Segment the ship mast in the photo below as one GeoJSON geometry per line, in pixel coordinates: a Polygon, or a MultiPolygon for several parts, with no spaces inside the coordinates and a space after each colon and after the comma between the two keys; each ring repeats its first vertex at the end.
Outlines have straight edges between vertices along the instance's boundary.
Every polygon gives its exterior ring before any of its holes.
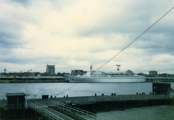
{"type": "Polygon", "coordinates": [[[91,64],[90,69],[91,72],[93,68],[91,64]]]}
{"type": "Polygon", "coordinates": [[[116,65],[117,67],[117,71],[119,71],[119,67],[122,65],[116,65]]]}
{"type": "Polygon", "coordinates": [[[4,72],[4,77],[6,74],[7,69],[5,67],[4,72]]]}

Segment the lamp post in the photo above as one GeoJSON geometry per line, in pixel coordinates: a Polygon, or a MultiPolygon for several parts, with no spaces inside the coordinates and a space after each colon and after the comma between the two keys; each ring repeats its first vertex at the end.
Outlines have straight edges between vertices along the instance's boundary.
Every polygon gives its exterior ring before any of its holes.
{"type": "MultiPolygon", "coordinates": [[[[27,79],[26,81],[26,110],[27,108],[27,79]]],[[[28,73],[28,78],[29,76],[29,71],[32,71],[32,69],[27,71],[28,73]]]]}

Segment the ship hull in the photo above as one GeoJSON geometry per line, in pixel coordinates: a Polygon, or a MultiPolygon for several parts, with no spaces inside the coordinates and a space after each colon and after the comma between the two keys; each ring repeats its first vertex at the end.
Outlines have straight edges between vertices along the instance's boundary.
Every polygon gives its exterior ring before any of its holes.
{"type": "Polygon", "coordinates": [[[90,77],[76,76],[69,76],[69,81],[73,83],[101,83],[105,82],[103,83],[108,82],[121,82],[119,83],[124,82],[145,82],[145,78],[143,77],[104,77],[106,78],[102,77],[96,77],[98,78],[94,77],[90,77]]]}

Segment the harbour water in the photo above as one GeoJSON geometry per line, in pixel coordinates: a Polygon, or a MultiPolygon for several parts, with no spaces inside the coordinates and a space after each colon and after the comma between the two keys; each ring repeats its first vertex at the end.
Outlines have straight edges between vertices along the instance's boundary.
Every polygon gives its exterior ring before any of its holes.
{"type": "MultiPolygon", "coordinates": [[[[7,84],[3,83],[5,84],[0,84],[0,100],[5,99],[5,93],[9,93],[22,92],[29,94],[28,99],[37,99],[41,98],[42,95],[50,95],[58,97],[63,97],[64,95],[68,95],[69,97],[76,96],[92,96],[96,93],[97,95],[101,95],[103,93],[106,95],[110,95],[111,93],[122,94],[134,94],[137,92],[144,92],[149,94],[152,90],[152,83],[14,83],[16,84],[8,83],[7,84]]],[[[140,120],[138,119],[145,120],[152,120],[150,119],[157,120],[161,120],[165,119],[169,120],[173,120],[174,116],[173,112],[174,110],[174,105],[163,105],[159,106],[150,106],[144,107],[117,109],[111,111],[107,111],[103,110],[102,112],[97,112],[96,114],[107,117],[108,118],[112,120],[123,120],[127,119],[132,120],[140,120]]],[[[174,88],[174,83],[171,83],[171,87],[174,88]]]]}

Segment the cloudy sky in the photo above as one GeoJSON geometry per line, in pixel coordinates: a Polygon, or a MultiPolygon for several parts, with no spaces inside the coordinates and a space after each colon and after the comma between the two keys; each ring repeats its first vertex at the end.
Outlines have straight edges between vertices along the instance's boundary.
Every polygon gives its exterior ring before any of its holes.
{"type": "MultiPolygon", "coordinates": [[[[46,72],[46,64],[54,64],[56,67],[56,72],[69,72],[73,69],[78,69],[89,70],[91,64],[95,70],[121,50],[143,32],[169,10],[174,6],[174,0],[119,0],[0,0],[0,72],[3,72],[4,68],[6,68],[8,72],[24,72],[31,69],[33,71],[46,72]]],[[[156,70],[161,73],[174,73],[174,9],[169,13],[151,29],[124,51],[99,70],[106,71],[116,71],[116,64],[120,64],[123,72],[129,69],[135,72],[135,73],[140,72],[146,73],[151,70],[156,70]]]]}

